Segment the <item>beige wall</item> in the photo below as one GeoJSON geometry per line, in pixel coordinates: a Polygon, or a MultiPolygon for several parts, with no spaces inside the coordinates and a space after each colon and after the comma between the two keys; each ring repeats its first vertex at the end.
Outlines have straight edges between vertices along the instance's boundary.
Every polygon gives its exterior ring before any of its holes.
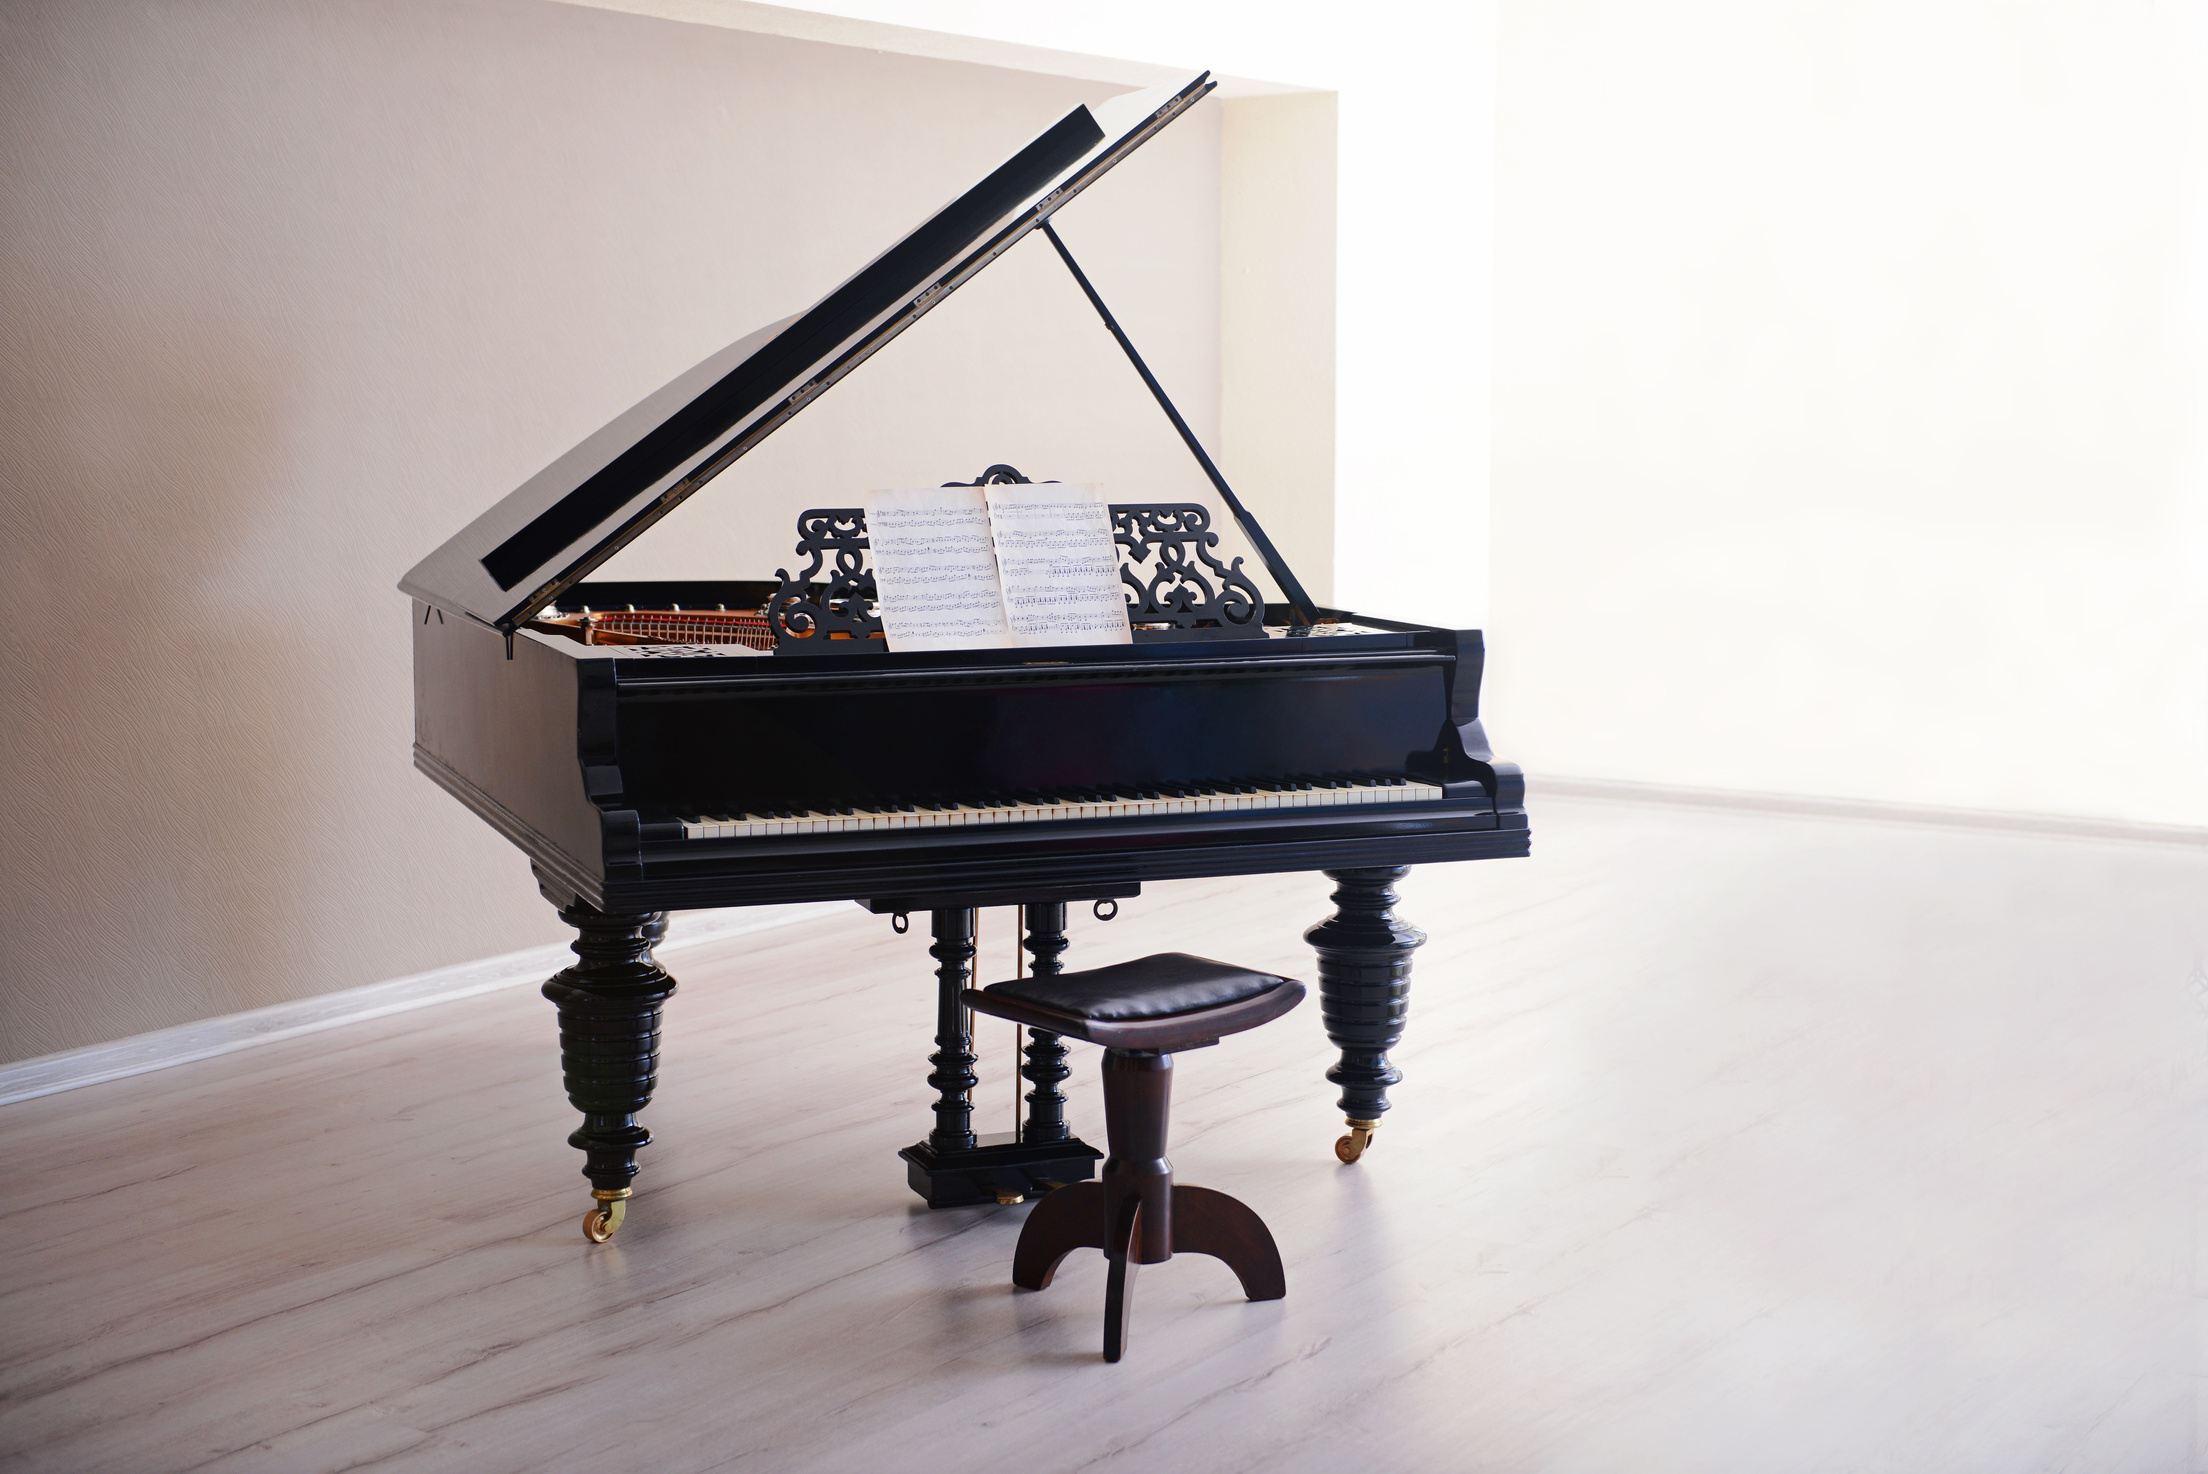
{"type": "Polygon", "coordinates": [[[1490,701],[1499,748],[1542,773],[2194,824],[2208,823],[2208,121],[2200,8],[2079,0],[1872,0],[1844,5],[1513,0],[1503,6],[1497,167],[1495,553],[1490,701]]]}
{"type": "Polygon", "coordinates": [[[1214,452],[1238,497],[1252,509],[1312,598],[1324,604],[1334,600],[1335,492],[1336,94],[1303,93],[1229,100],[1223,107],[1221,338],[1223,361],[1220,441],[1214,452]]]}
{"type": "MultiPolygon", "coordinates": [[[[615,412],[721,344],[806,303],[1071,105],[1118,87],[523,0],[397,5],[198,0],[136,5],[58,1],[10,6],[0,45],[0,190],[0,515],[7,564],[5,882],[0,896],[0,1060],[15,1059],[557,939],[520,855],[411,770],[406,606],[392,584],[420,554],[615,412]]],[[[972,475],[993,459],[1146,497],[1194,494],[1199,476],[1044,245],[1025,244],[619,560],[628,574],[761,574],[786,560],[791,516],[875,485],[972,475]]],[[[1220,113],[1210,103],[1066,210],[1061,229],[1202,435],[1220,430],[1220,113]]]]}

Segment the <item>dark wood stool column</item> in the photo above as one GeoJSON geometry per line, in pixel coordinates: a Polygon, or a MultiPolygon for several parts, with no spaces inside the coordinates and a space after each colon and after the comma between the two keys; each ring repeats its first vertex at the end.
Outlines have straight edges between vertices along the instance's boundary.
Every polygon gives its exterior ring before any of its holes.
{"type": "Polygon", "coordinates": [[[635,1155],[652,1137],[634,1118],[649,1102],[655,1083],[662,1006],[677,984],[650,956],[650,946],[664,931],[663,913],[605,914],[579,902],[563,908],[560,916],[580,933],[572,947],[579,961],[544,984],[541,992],[558,1007],[564,1082],[570,1102],[584,1115],[584,1124],[568,1141],[586,1154],[584,1171],[598,1205],[585,1217],[585,1234],[594,1242],[606,1242],[621,1225],[637,1169],[635,1155]]]}
{"type": "Polygon", "coordinates": [[[1427,940],[1425,934],[1392,916],[1398,898],[1392,886],[1410,872],[1408,866],[1325,871],[1334,882],[1335,915],[1305,931],[1305,939],[1317,953],[1322,1016],[1328,1037],[1341,1054],[1340,1062],[1326,1072],[1326,1079],[1342,1088],[1339,1104],[1350,1130],[1334,1146],[1340,1161],[1354,1164],[1368,1147],[1389,1105],[1387,1089],[1403,1079],[1386,1054],[1402,1037],[1407,1017],[1412,953],[1427,940]]]}

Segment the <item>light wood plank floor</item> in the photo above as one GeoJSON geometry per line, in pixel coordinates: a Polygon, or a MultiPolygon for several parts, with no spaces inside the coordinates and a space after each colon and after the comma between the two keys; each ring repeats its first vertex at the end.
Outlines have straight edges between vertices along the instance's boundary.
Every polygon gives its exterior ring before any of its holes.
{"type": "MultiPolygon", "coordinates": [[[[1023,1208],[925,1212],[892,1153],[926,1130],[927,942],[862,914],[683,954],[639,1200],[614,1244],[589,1248],[549,1005],[524,988],[1,1109],[0,1468],[47,1471],[754,1470],[1783,1471],[2172,1471],[2194,1469],[2200,1319],[2194,1296],[2208,981],[2208,858],[2189,850],[1556,799],[1537,805],[1537,857],[1414,875],[1402,910],[1435,938],[1421,955],[1396,1110],[1363,1165],[1340,1168],[1317,1007],[1181,1060],[1173,1155],[1182,1179],[1239,1194],[1271,1220],[1288,1262],[1289,1299],[1250,1306],[1216,1262],[1192,1256],[1144,1271],[1130,1360],[1100,1363],[1101,1256],[1081,1254],[1044,1294],[1014,1293],[1006,1275],[1023,1208]]],[[[1076,923],[1075,966],[1176,947],[1311,976],[1298,932],[1327,911],[1321,877],[1157,886],[1112,923],[1076,923]]],[[[983,1129],[1010,1117],[1009,1024],[985,1029],[983,1129]]],[[[1092,1049],[1076,1051],[1075,1124],[1101,1139],[1092,1049]]],[[[985,968],[1009,974],[1010,914],[985,916],[985,968]]]]}

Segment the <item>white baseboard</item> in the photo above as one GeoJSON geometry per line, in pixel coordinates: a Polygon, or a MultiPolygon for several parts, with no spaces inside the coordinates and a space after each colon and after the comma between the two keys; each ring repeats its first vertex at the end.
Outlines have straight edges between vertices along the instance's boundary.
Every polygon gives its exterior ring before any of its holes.
{"type": "Polygon", "coordinates": [[[1729,809],[1802,816],[1975,829],[2050,837],[2193,847],[2208,846],[2208,828],[2038,813],[1977,810],[1892,802],[1688,787],[1619,780],[1528,775],[1529,804],[1549,795],[1729,809]]]}
{"type": "MultiPolygon", "coordinates": [[[[571,962],[574,955],[565,944],[554,944],[456,965],[264,1008],[220,1017],[0,1066],[0,1106],[505,988],[542,981],[571,962]]],[[[848,901],[777,905],[677,914],[656,955],[849,909],[848,901]]]]}

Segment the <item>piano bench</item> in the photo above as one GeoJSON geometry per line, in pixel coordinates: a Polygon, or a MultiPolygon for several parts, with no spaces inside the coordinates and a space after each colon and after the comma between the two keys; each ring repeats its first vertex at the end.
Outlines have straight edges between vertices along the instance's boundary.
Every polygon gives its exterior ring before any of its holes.
{"type": "Polygon", "coordinates": [[[1261,1218],[1237,1199],[1209,1189],[1175,1184],[1166,1151],[1173,1052],[1216,1044],[1222,1037],[1266,1023],[1297,1006],[1306,990],[1296,981],[1179,953],[1165,953],[1103,968],[1023,979],[961,994],[974,1010],[1101,1046],[1109,1154],[1099,1181],[1074,1183],[1052,1191],[1032,1208],[1016,1246],[1012,1279],[1019,1288],[1043,1290],[1067,1254],[1081,1247],[1102,1249],[1108,1260],[1104,1360],[1118,1362],[1126,1342],[1136,1267],[1168,1261],[1177,1250],[1218,1256],[1235,1272],[1250,1300],[1283,1299],[1286,1281],[1277,1246],[1261,1218]]]}

